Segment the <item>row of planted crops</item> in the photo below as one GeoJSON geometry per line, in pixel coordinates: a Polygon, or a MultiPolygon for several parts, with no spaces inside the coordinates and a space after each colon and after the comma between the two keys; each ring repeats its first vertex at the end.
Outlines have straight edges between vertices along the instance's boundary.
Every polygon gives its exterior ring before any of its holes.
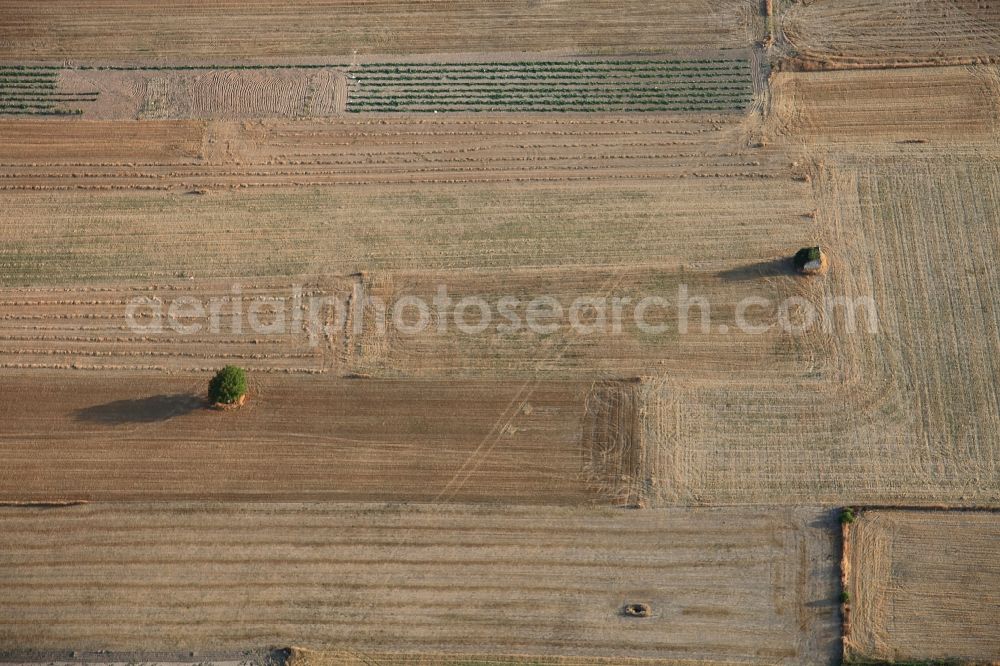
{"type": "Polygon", "coordinates": [[[581,60],[477,63],[377,63],[358,65],[349,70],[348,112],[540,111],[732,111],[744,109],[753,95],[749,62],[732,59],[702,59],[698,60],[581,60]]]}
{"type": "Polygon", "coordinates": [[[97,99],[98,92],[60,92],[58,89],[59,67],[0,66],[0,115],[79,115],[83,111],[75,105],[81,102],[92,102],[97,99]]]}

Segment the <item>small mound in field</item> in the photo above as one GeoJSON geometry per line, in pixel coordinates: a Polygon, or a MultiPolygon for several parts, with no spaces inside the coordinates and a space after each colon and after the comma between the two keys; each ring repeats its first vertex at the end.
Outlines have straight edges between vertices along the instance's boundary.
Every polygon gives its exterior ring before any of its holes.
{"type": "Polygon", "coordinates": [[[650,605],[643,603],[637,603],[625,605],[622,612],[625,616],[642,618],[650,616],[652,612],[650,605]]]}

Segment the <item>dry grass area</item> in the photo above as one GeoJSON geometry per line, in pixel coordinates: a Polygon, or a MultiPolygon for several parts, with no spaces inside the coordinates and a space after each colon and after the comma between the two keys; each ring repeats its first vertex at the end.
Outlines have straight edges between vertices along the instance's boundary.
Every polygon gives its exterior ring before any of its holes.
{"type": "Polygon", "coordinates": [[[782,26],[793,53],[811,67],[890,66],[939,63],[967,63],[991,60],[1000,55],[1000,5],[993,1],[973,0],[882,0],[876,3],[865,0],[818,0],[793,4],[782,16],[782,26]]]}
{"type": "Polygon", "coordinates": [[[826,512],[811,510],[699,509],[640,511],[377,505],[236,503],[111,503],[58,508],[0,507],[0,564],[4,573],[0,604],[17,611],[0,621],[0,647],[20,647],[131,650],[239,649],[247,645],[299,645],[352,651],[564,655],[671,659],[686,662],[785,664],[810,663],[837,650],[839,625],[835,599],[835,538],[826,512]],[[623,617],[620,608],[634,600],[650,604],[654,615],[641,619],[623,617]]]}
{"type": "Polygon", "coordinates": [[[997,629],[1000,624],[1000,521],[996,512],[886,510],[865,510],[850,528],[849,548],[844,554],[851,570],[846,584],[851,597],[850,629],[845,648],[849,657],[903,661],[933,659],[952,659],[980,663],[995,663],[1000,657],[997,629]]]}
{"type": "Polygon", "coordinates": [[[198,3],[170,0],[150,5],[140,0],[100,0],[88,2],[86,16],[81,16],[79,4],[65,0],[34,4],[5,0],[0,5],[0,59],[18,61],[51,59],[158,62],[169,59],[171,63],[229,59],[245,64],[249,53],[254,60],[337,57],[347,60],[356,54],[539,51],[567,51],[577,53],[689,52],[697,49],[742,48],[750,45],[759,26],[757,5],[749,0],[688,0],[666,3],[629,1],[585,0],[568,8],[560,3],[453,0],[423,4],[417,12],[409,4],[383,0],[359,3],[342,0],[307,0],[277,5],[267,0],[214,0],[198,3]]]}
{"type": "Polygon", "coordinates": [[[311,318],[308,301],[321,294],[347,299],[355,284],[351,278],[328,278],[307,283],[276,280],[234,281],[176,279],[155,284],[149,283],[83,287],[46,287],[27,289],[0,289],[0,368],[82,369],[116,371],[128,370],[212,372],[220,362],[237,364],[257,372],[291,372],[316,373],[351,365],[349,355],[341,351],[347,340],[348,321],[333,329],[337,314],[330,308],[313,308],[317,316],[311,318]],[[262,308],[258,320],[266,326],[287,321],[287,326],[245,331],[250,322],[242,318],[236,326],[229,314],[236,308],[223,302],[238,297],[250,303],[288,303],[279,316],[270,304],[266,311],[262,308]],[[179,316],[174,327],[167,316],[168,307],[189,297],[203,303],[219,302],[219,316],[214,320],[207,308],[198,316],[179,316]],[[153,303],[161,302],[166,306],[157,310],[153,303]],[[294,316],[302,321],[292,326],[294,316]]]}

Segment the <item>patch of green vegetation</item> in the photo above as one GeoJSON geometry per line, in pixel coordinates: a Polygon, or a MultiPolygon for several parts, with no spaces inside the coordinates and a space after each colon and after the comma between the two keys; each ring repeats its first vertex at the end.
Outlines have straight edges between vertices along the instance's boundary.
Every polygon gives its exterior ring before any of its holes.
{"type": "Polygon", "coordinates": [[[486,63],[365,64],[352,68],[348,112],[425,112],[502,111],[563,112],[735,111],[745,109],[752,96],[748,63],[741,61],[708,61],[595,60],[486,63]]]}
{"type": "Polygon", "coordinates": [[[208,395],[211,402],[225,404],[235,404],[247,393],[247,379],[245,371],[237,366],[227,365],[218,372],[209,382],[208,395]]]}

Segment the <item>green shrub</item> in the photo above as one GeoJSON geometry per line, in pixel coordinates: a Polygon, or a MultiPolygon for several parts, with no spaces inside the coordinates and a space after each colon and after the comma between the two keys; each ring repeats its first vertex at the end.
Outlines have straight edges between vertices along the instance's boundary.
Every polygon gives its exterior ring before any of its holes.
{"type": "Polygon", "coordinates": [[[856,516],[854,510],[850,507],[845,507],[841,512],[840,516],[840,520],[841,524],[851,524],[856,520],[856,516]]]}
{"type": "Polygon", "coordinates": [[[208,393],[210,401],[214,403],[233,404],[239,401],[247,392],[246,372],[241,368],[236,366],[227,365],[222,369],[210,380],[208,393]]]}
{"type": "Polygon", "coordinates": [[[793,259],[793,264],[796,270],[802,270],[805,265],[811,261],[816,261],[820,260],[821,256],[820,248],[818,246],[803,248],[797,251],[793,259]]]}
{"type": "Polygon", "coordinates": [[[842,591],[840,595],[840,599],[841,603],[845,603],[845,604],[850,602],[850,594],[846,589],[842,591]]]}

